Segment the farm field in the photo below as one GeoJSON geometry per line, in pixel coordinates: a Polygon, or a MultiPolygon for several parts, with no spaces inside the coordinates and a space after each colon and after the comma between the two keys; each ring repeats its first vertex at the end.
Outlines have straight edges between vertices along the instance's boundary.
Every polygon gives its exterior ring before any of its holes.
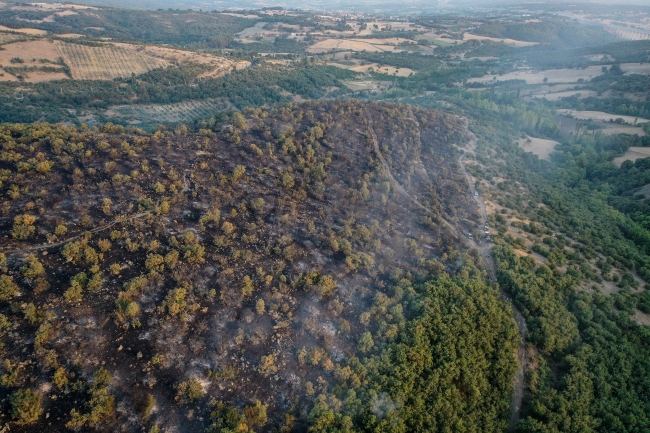
{"type": "Polygon", "coordinates": [[[0,31],[5,31],[30,35],[42,36],[47,34],[47,31],[38,29],[30,28],[21,28],[15,29],[7,27],[0,25],[0,31]]]}
{"type": "Polygon", "coordinates": [[[602,75],[602,66],[590,66],[583,69],[580,68],[572,69],[567,68],[563,69],[554,69],[542,71],[524,70],[501,75],[488,75],[481,77],[468,80],[468,82],[473,82],[484,83],[494,81],[523,80],[528,84],[559,83],[575,83],[581,79],[587,81],[594,77],[602,75]]]}
{"type": "Polygon", "coordinates": [[[624,122],[630,124],[650,122],[650,120],[632,116],[611,114],[599,111],[581,111],[570,109],[558,109],[557,112],[559,114],[571,116],[577,119],[585,120],[589,120],[589,119],[607,122],[616,120],[620,118],[624,120],[624,122]]]}
{"type": "Polygon", "coordinates": [[[218,77],[232,70],[233,68],[240,69],[250,66],[250,62],[246,61],[233,61],[223,57],[207,54],[164,47],[149,45],[137,45],[120,43],[116,43],[115,46],[126,50],[138,56],[143,55],[155,58],[160,59],[170,64],[189,63],[189,62],[214,65],[214,69],[200,75],[199,78],[212,77],[218,77]]]}
{"type": "Polygon", "coordinates": [[[636,161],[638,159],[646,158],[650,157],[650,147],[630,147],[624,155],[620,157],[614,158],[613,162],[616,166],[620,167],[623,162],[628,160],[632,161],[636,161]]]}
{"type": "Polygon", "coordinates": [[[44,40],[34,40],[32,41],[23,41],[10,43],[3,46],[3,50],[0,50],[0,66],[7,66],[11,65],[10,61],[14,58],[19,58],[25,63],[20,63],[20,66],[28,66],[35,65],[42,66],[41,58],[55,64],[60,55],[54,42],[44,40]]]}
{"type": "Polygon", "coordinates": [[[559,144],[557,141],[551,140],[532,137],[526,137],[528,138],[523,138],[518,141],[519,147],[528,152],[531,152],[538,156],[541,159],[546,160],[550,160],[550,154],[553,152],[556,145],[559,144]]]}
{"type": "Polygon", "coordinates": [[[33,41],[23,41],[10,43],[3,46],[3,50],[0,50],[0,65],[3,69],[4,76],[0,77],[0,81],[17,81],[19,75],[25,82],[39,82],[66,79],[68,78],[59,62],[60,56],[54,43],[46,40],[35,40],[33,41]],[[60,69],[57,71],[47,71],[39,70],[44,67],[60,69]],[[9,67],[25,71],[18,71],[14,70],[10,73],[7,69],[9,67]],[[11,59],[19,58],[21,62],[17,63],[11,59]]]}
{"type": "Polygon", "coordinates": [[[621,63],[620,66],[622,71],[626,73],[633,73],[637,74],[650,75],[650,63],[621,63]]]}
{"type": "Polygon", "coordinates": [[[603,129],[601,129],[602,133],[609,135],[623,134],[638,135],[642,137],[646,135],[642,127],[638,127],[627,125],[623,125],[609,126],[612,124],[606,123],[603,124],[603,129]]]}
{"type": "Polygon", "coordinates": [[[469,33],[465,33],[463,39],[464,41],[473,40],[498,42],[502,42],[507,45],[510,45],[516,47],[523,47],[535,45],[539,44],[536,42],[528,42],[522,41],[506,38],[496,38],[484,36],[476,35],[469,33]]]}
{"type": "Polygon", "coordinates": [[[401,77],[407,77],[411,74],[417,73],[418,72],[408,68],[398,68],[388,65],[380,65],[373,63],[362,65],[346,65],[334,62],[331,62],[327,65],[335,66],[340,68],[362,73],[368,73],[371,69],[376,72],[380,72],[385,74],[394,75],[401,77]]]}
{"type": "Polygon", "coordinates": [[[310,46],[307,50],[308,52],[316,54],[329,52],[331,50],[348,50],[358,52],[362,51],[373,52],[390,52],[405,51],[392,43],[390,39],[369,39],[376,42],[371,43],[364,40],[344,39],[325,39],[310,46]]]}
{"type": "Polygon", "coordinates": [[[557,101],[562,98],[578,95],[580,99],[595,96],[597,96],[597,92],[590,90],[569,90],[571,91],[566,91],[551,93],[553,92],[543,93],[538,93],[531,95],[534,98],[542,98],[551,101],[557,101]]]}
{"type": "Polygon", "coordinates": [[[133,73],[138,75],[153,69],[169,66],[169,62],[161,59],[113,45],[94,47],[57,41],[56,46],[60,55],[69,67],[73,79],[80,80],[111,80],[115,78],[129,76],[133,73]]]}
{"type": "Polygon", "coordinates": [[[230,104],[226,101],[221,99],[212,99],[201,101],[190,101],[172,104],[125,105],[111,107],[105,114],[110,117],[120,117],[126,119],[138,119],[140,123],[186,122],[196,119],[209,117],[217,111],[221,111],[229,108],[230,104]]]}
{"type": "Polygon", "coordinates": [[[349,80],[347,81],[343,81],[343,84],[350,89],[354,91],[358,91],[367,90],[377,91],[386,89],[390,86],[391,82],[385,82],[374,80],[349,80]]]}

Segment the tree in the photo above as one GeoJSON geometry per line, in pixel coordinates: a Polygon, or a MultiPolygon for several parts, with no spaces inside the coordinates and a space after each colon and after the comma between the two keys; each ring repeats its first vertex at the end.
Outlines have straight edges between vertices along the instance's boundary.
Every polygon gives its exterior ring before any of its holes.
{"type": "Polygon", "coordinates": [[[0,278],[0,301],[9,301],[19,293],[19,288],[13,281],[12,277],[7,275],[2,275],[0,278]]]}
{"type": "Polygon", "coordinates": [[[374,346],[374,341],[370,332],[366,331],[367,332],[364,332],[359,340],[358,345],[358,350],[363,353],[368,353],[374,346]]]}
{"type": "Polygon", "coordinates": [[[12,231],[12,236],[16,239],[21,240],[25,240],[35,232],[35,228],[33,225],[37,219],[33,216],[28,214],[22,214],[24,215],[19,215],[14,218],[14,223],[12,231]]]}
{"type": "Polygon", "coordinates": [[[43,411],[41,405],[42,395],[29,389],[21,389],[11,394],[10,401],[11,408],[10,413],[17,425],[26,425],[36,423],[43,411]]]}

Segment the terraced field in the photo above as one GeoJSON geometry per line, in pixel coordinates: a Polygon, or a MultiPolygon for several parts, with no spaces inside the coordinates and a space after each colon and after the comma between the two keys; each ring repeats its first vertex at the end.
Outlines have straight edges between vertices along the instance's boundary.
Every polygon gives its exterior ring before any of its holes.
{"type": "Polygon", "coordinates": [[[127,77],[134,73],[138,75],[153,69],[168,66],[170,62],[141,53],[121,47],[108,44],[104,46],[89,46],[56,41],[57,49],[70,69],[72,78],[78,80],[110,80],[120,77],[127,77]]]}
{"type": "Polygon", "coordinates": [[[209,117],[216,112],[229,108],[229,103],[221,99],[212,99],[200,101],[190,101],[172,104],[129,105],[113,106],[106,114],[112,117],[119,117],[145,123],[187,122],[196,119],[209,117]]]}

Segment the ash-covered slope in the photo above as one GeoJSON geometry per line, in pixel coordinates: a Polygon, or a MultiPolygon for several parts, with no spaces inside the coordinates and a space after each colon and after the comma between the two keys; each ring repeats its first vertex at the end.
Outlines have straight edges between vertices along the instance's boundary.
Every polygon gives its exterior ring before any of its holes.
{"type": "Polygon", "coordinates": [[[233,116],[231,125],[218,132],[161,131],[151,135],[110,125],[94,130],[46,124],[0,126],[1,232],[0,321],[2,366],[0,392],[4,423],[10,423],[12,431],[63,431],[70,429],[109,431],[371,431],[502,430],[507,423],[517,337],[511,312],[485,278],[478,255],[458,235],[460,221],[480,221],[458,162],[459,150],[468,140],[462,120],[441,112],[352,101],[331,101],[253,110],[233,116]]]}

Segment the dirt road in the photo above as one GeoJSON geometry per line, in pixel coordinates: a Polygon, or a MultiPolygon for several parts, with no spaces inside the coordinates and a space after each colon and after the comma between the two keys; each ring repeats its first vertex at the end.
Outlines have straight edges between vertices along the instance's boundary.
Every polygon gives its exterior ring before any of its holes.
{"type": "MultiPolygon", "coordinates": [[[[510,303],[513,310],[514,316],[521,338],[517,354],[518,362],[518,366],[513,385],[514,389],[511,406],[511,415],[509,425],[509,430],[514,431],[516,425],[519,420],[525,385],[525,367],[527,363],[526,346],[526,340],[528,329],[524,318],[520,311],[512,304],[509,298],[500,286],[499,290],[502,299],[510,303]]],[[[475,153],[476,142],[477,140],[474,134],[470,132],[468,119],[464,119],[466,132],[470,137],[469,150],[458,158],[458,163],[464,176],[466,177],[470,192],[476,201],[480,211],[482,220],[482,225],[485,227],[488,222],[488,217],[485,203],[481,196],[476,192],[474,181],[467,171],[463,161],[466,153],[475,153]]],[[[496,264],[491,254],[491,250],[493,245],[491,241],[478,243],[471,239],[470,244],[479,251],[484,261],[485,266],[491,279],[496,282],[496,264]]]]}
{"type": "MultiPolygon", "coordinates": [[[[526,338],[528,330],[523,316],[500,287],[500,297],[511,305],[520,336],[520,342],[517,355],[518,368],[514,380],[513,386],[514,390],[511,405],[511,414],[509,422],[509,430],[513,431],[519,419],[523,398],[525,382],[525,367],[527,363],[526,352],[526,338]]],[[[466,153],[475,153],[476,137],[469,129],[469,122],[464,118],[466,132],[470,138],[467,152],[458,158],[460,168],[468,183],[469,191],[474,198],[479,208],[483,227],[488,223],[488,217],[485,202],[476,191],[474,181],[467,171],[463,160],[466,153]]],[[[397,192],[406,196],[419,208],[428,213],[434,214],[431,210],[419,203],[393,176],[380,150],[378,139],[373,127],[373,121],[369,112],[364,110],[369,123],[368,127],[373,143],[373,147],[376,154],[397,192]]],[[[496,267],[491,251],[493,245],[491,241],[477,242],[473,239],[466,239],[471,247],[477,249],[480,253],[489,276],[492,281],[497,282],[496,267]]],[[[461,231],[443,217],[436,214],[451,230],[459,239],[461,231]]],[[[419,132],[420,126],[411,112],[411,117],[417,126],[419,132]]]]}

